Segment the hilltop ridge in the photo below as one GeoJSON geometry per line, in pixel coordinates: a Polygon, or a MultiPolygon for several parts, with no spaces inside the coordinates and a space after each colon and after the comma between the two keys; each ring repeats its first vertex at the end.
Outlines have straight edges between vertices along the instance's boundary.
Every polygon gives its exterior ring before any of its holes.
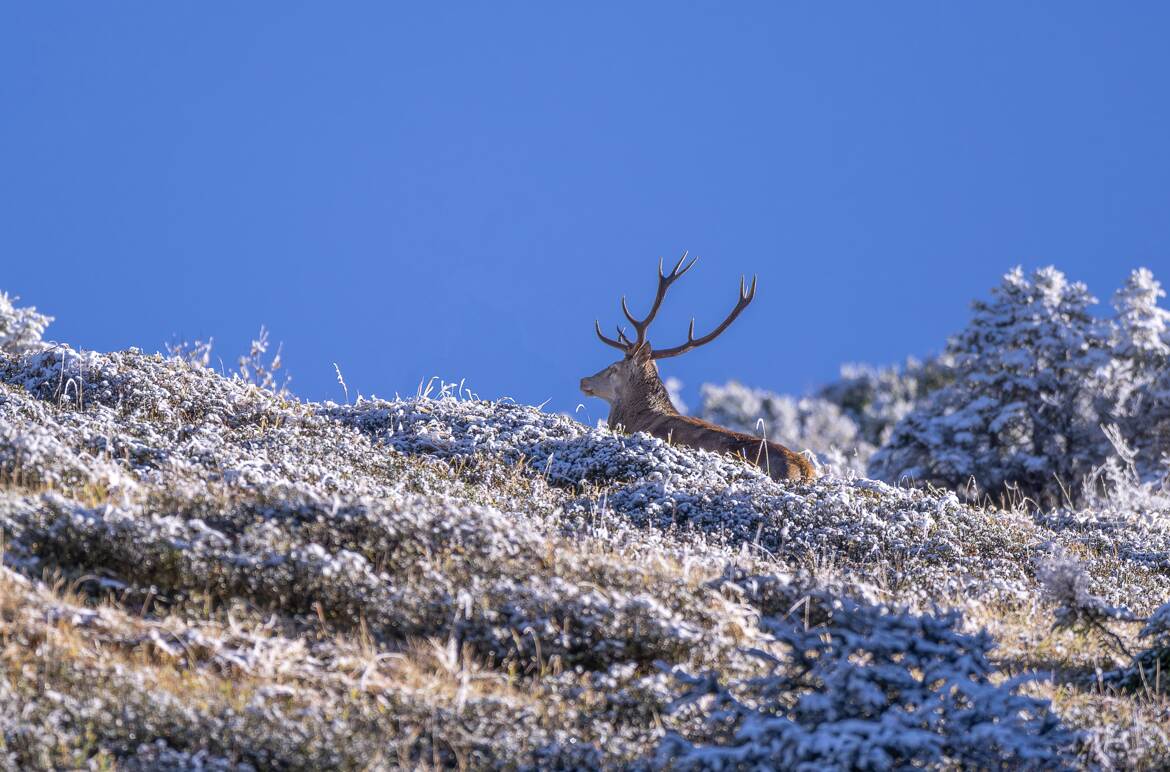
{"type": "Polygon", "coordinates": [[[0,610],[5,626],[1,759],[15,767],[116,763],[121,768],[470,766],[475,767],[745,766],[1068,765],[1149,762],[1168,750],[1157,702],[1081,684],[1082,672],[1125,666],[1099,634],[1050,630],[1058,604],[1051,577],[1063,571],[1087,598],[1147,616],[1170,597],[1170,537],[1159,518],[1116,512],[1038,514],[971,507],[949,492],[927,492],[831,474],[809,484],[782,486],[738,460],[672,446],[645,435],[622,436],[524,405],[452,397],[362,401],[347,405],[301,402],[177,359],[129,351],[102,354],[57,347],[0,357],[0,528],[5,544],[0,610]]]}

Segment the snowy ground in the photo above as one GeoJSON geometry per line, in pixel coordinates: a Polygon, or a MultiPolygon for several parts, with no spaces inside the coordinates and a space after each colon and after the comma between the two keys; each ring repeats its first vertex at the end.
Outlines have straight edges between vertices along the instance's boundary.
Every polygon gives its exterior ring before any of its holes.
{"type": "Polygon", "coordinates": [[[954,496],[829,475],[811,485],[783,486],[738,461],[599,430],[520,404],[451,398],[328,404],[301,403],[183,361],[131,352],[101,354],[60,347],[0,358],[0,764],[16,768],[307,768],[468,767],[826,768],[1155,766],[1170,755],[1170,723],[1157,646],[1142,653],[1151,671],[1133,669],[1130,656],[1151,645],[1137,624],[1170,598],[1170,514],[1124,506],[1046,514],[971,508],[954,496]]]}

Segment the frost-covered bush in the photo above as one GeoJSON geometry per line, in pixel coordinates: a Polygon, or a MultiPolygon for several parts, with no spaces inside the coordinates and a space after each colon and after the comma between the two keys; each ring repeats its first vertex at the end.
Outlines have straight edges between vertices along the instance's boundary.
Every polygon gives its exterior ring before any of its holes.
{"type": "Polygon", "coordinates": [[[874,448],[879,447],[887,441],[895,424],[911,411],[926,396],[952,380],[950,356],[944,355],[920,361],[910,356],[901,367],[875,367],[863,364],[848,364],[842,366],[839,379],[818,390],[817,396],[835,404],[857,424],[862,439],[874,448]]]}
{"type": "Polygon", "coordinates": [[[868,457],[875,448],[860,438],[858,427],[836,404],[820,398],[797,399],[763,390],[749,388],[734,381],[721,385],[706,384],[701,387],[702,403],[699,416],[720,425],[757,435],[762,434],[770,440],[798,451],[808,449],[818,454],[821,461],[839,469],[863,474],[868,457]]]}
{"type": "Polygon", "coordinates": [[[1017,693],[1018,680],[994,684],[988,654],[993,644],[987,633],[963,634],[958,612],[918,615],[814,592],[796,599],[767,577],[744,580],[748,597],[761,611],[760,625],[775,637],[776,647],[752,652],[769,666],[765,675],[730,682],[711,673],[692,675],[675,668],[674,674],[689,690],[674,706],[676,712],[699,708],[706,730],[691,740],[670,734],[659,749],[659,759],[674,769],[908,769],[928,767],[1053,769],[1067,767],[1073,736],[1051,711],[1047,702],[1017,693]]]}
{"type": "Polygon", "coordinates": [[[1143,691],[1154,691],[1160,693],[1170,693],[1170,601],[1154,611],[1146,621],[1138,636],[1148,642],[1147,647],[1136,654],[1128,666],[1119,670],[1107,674],[1107,680],[1113,685],[1124,688],[1143,691]]]}
{"type": "Polygon", "coordinates": [[[198,339],[192,342],[184,340],[172,343],[163,344],[168,357],[186,361],[190,366],[206,368],[210,366],[211,355],[214,345],[214,338],[209,338],[205,341],[198,339]]]}
{"type": "MultiPolygon", "coordinates": [[[[0,768],[495,768],[627,769],[689,758],[691,749],[769,760],[775,751],[841,759],[870,711],[892,725],[911,728],[929,704],[943,717],[893,750],[876,734],[881,753],[991,767],[1024,746],[1049,759],[1058,731],[1044,732],[1043,702],[1023,703],[1011,683],[991,689],[985,667],[1016,662],[1049,626],[1031,617],[1041,594],[1032,557],[1056,543],[1077,550],[1093,596],[1148,614],[1147,599],[1170,597],[1170,533],[1157,531],[1160,510],[1143,519],[1111,511],[1098,518],[983,511],[953,495],[837,475],[802,484],[779,484],[742,460],[587,426],[525,405],[463,398],[464,389],[342,405],[298,401],[174,357],[77,351],[63,345],[0,360],[0,768]],[[694,686],[669,674],[705,674],[737,703],[683,700],[694,686]],[[964,608],[969,631],[988,625],[1004,648],[991,660],[979,636],[964,636],[939,608],[964,608]],[[955,738],[964,698],[993,738],[975,748],[955,738]],[[792,748],[777,733],[776,715],[797,726],[790,737],[837,738],[839,745],[792,748]],[[858,699],[897,674],[904,675],[885,706],[858,699]],[[855,723],[817,718],[818,699],[855,723]],[[723,719],[758,733],[759,742],[719,727],[723,719]],[[932,682],[919,669],[933,665],[956,680],[932,682]],[[786,697],[768,684],[794,684],[786,697]],[[963,649],[974,664],[955,664],[963,649]]],[[[1101,737],[1133,722],[1087,710],[1073,714],[1101,737]]],[[[1134,742],[1102,750],[1102,760],[1154,758],[1134,742]]],[[[1072,648],[1062,667],[1080,668],[1093,653],[1072,648]]],[[[1060,695],[1051,681],[1028,686],[1037,698],[1060,695]]],[[[1088,688],[1075,696],[1095,708],[1104,697],[1088,688]]]]}
{"type": "MultiPolygon", "coordinates": [[[[237,357],[238,368],[234,375],[245,382],[250,383],[284,397],[290,396],[288,385],[292,377],[284,373],[283,378],[277,376],[283,366],[282,357],[282,344],[278,345],[276,352],[270,357],[266,357],[270,346],[269,333],[266,327],[262,325],[257,337],[251,341],[248,353],[237,357]]],[[[214,339],[205,340],[183,341],[165,344],[167,355],[195,367],[208,368],[210,363],[214,339]]]]}
{"type": "Polygon", "coordinates": [[[706,384],[701,387],[702,402],[699,413],[702,418],[733,429],[758,434],[762,431],[772,440],[798,450],[810,449],[831,469],[864,475],[873,452],[887,439],[895,423],[912,410],[919,400],[950,380],[949,362],[944,356],[921,362],[909,357],[904,366],[876,368],[868,365],[844,365],[839,379],[822,388],[812,397],[798,398],[749,387],[734,381],[722,385],[706,384]]]}
{"type": "Polygon", "coordinates": [[[1038,561],[1037,578],[1048,601],[1056,606],[1054,628],[1097,632],[1111,639],[1124,651],[1124,647],[1115,633],[1109,627],[1109,622],[1132,622],[1139,619],[1131,610],[1123,606],[1115,606],[1091,591],[1089,576],[1082,563],[1063,551],[1057,551],[1038,561]]]}
{"type": "Polygon", "coordinates": [[[14,355],[38,350],[45,345],[42,341],[43,334],[48,325],[53,321],[53,317],[38,313],[34,307],[16,308],[11,299],[5,292],[0,291],[0,352],[14,355]]]}
{"type": "Polygon", "coordinates": [[[1042,502],[1057,503],[1067,491],[1078,494],[1084,478],[1106,459],[1110,447],[1099,426],[1112,416],[1110,405],[1101,403],[1102,375],[1110,361],[1110,331],[1089,313],[1094,300],[1083,283],[1069,282],[1062,273],[1049,266],[1027,276],[1018,268],[1006,274],[989,301],[975,301],[973,318],[967,328],[949,341],[947,351],[954,361],[954,381],[933,393],[896,426],[889,440],[871,459],[869,474],[887,480],[905,479],[963,490],[974,495],[998,494],[1011,487],[1042,502]]]}
{"type": "Polygon", "coordinates": [[[1082,283],[1069,283],[1061,272],[1046,267],[1027,277],[1018,269],[1008,273],[989,302],[978,301],[969,327],[950,341],[945,355],[954,362],[947,372],[955,378],[905,416],[873,458],[869,473],[886,480],[905,478],[956,488],[975,495],[997,494],[1010,487],[1045,504],[1075,503],[1104,489],[1099,486],[1134,471],[1143,483],[1155,483],[1166,475],[1166,459],[1170,454],[1170,314],[1157,303],[1166,294],[1148,269],[1136,269],[1113,297],[1115,315],[1099,320],[1088,313],[1094,301],[1082,283]],[[1116,427],[1117,437],[1134,451],[1122,461],[1114,452],[1118,443],[1102,427],[1116,427]]]}
{"type": "Polygon", "coordinates": [[[742,431],[761,432],[790,447],[812,449],[828,466],[895,482],[906,480],[956,489],[974,498],[1010,492],[1045,505],[1074,504],[1106,483],[1115,465],[1132,466],[1143,483],[1155,483],[1166,477],[1170,446],[1170,314],[1157,303],[1166,294],[1148,269],[1136,269],[1114,296],[1115,315],[1100,320],[1090,314],[1094,300],[1082,283],[1070,283],[1061,272],[1049,267],[1027,276],[1018,268],[1007,274],[990,301],[977,301],[969,328],[952,338],[943,354],[922,362],[909,358],[902,367],[843,366],[840,378],[817,391],[814,397],[798,399],[734,383],[702,386],[701,417],[742,431]],[[1101,427],[1114,426],[1136,455],[1121,463],[1101,427]]]}
{"type": "Polygon", "coordinates": [[[282,369],[282,345],[278,345],[276,352],[266,360],[266,355],[270,346],[268,330],[262,325],[258,335],[251,343],[248,354],[238,357],[239,376],[245,381],[281,395],[288,394],[288,384],[291,379],[287,374],[278,381],[277,373],[282,369]]]}

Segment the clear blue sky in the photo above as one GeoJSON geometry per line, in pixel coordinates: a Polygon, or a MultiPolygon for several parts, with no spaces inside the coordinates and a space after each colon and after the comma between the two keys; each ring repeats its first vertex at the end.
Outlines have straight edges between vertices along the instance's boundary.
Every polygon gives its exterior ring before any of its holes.
{"type": "Polygon", "coordinates": [[[0,23],[0,287],[58,317],[51,337],[82,347],[159,349],[168,339],[212,336],[229,364],[263,322],[281,342],[297,394],[340,399],[332,362],[362,394],[408,392],[429,375],[466,379],[480,394],[570,410],[583,399],[576,382],[613,358],[592,335],[595,316],[612,329],[623,292],[639,312],[653,295],[656,260],[689,250],[703,259],[670,296],[650,339],[664,346],[681,342],[691,313],[702,332],[732,305],[740,272],[759,273],[758,299],[717,343],[663,365],[689,386],[728,379],[798,393],[833,377],[842,361],[888,362],[938,349],[968,319],[968,306],[1013,265],[1056,264],[1106,300],[1131,267],[1145,265],[1170,282],[1170,7],[1163,3],[528,3],[295,3],[193,4],[6,3],[0,23]]]}

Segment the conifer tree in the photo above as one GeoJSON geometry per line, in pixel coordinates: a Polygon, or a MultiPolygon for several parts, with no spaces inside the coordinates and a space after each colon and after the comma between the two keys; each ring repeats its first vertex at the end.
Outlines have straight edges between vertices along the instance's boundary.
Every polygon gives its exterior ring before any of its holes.
{"type": "Polygon", "coordinates": [[[1170,344],[1167,339],[1170,334],[1170,312],[1158,306],[1158,299],[1166,296],[1166,292],[1148,269],[1140,268],[1133,271],[1125,283],[1114,295],[1113,303],[1117,314],[1114,341],[1114,352],[1118,357],[1133,360],[1142,360],[1157,367],[1162,366],[1170,355],[1170,344]]]}
{"type": "Polygon", "coordinates": [[[889,480],[910,479],[964,490],[973,495],[998,494],[1011,487],[1042,502],[1058,502],[1066,491],[1075,492],[1086,475],[1105,458],[1108,446],[1100,427],[1101,417],[1098,396],[1101,375],[1110,360],[1110,332],[1089,313],[1095,300],[1081,282],[1069,282],[1062,272],[1050,267],[1035,271],[1029,279],[1019,267],[1006,274],[989,301],[975,301],[970,325],[948,342],[947,354],[953,358],[955,380],[932,394],[896,426],[889,441],[871,459],[869,474],[889,480]]]}
{"type": "Polygon", "coordinates": [[[1159,477],[1164,473],[1164,456],[1170,448],[1170,319],[1170,312],[1158,305],[1158,300],[1167,294],[1148,269],[1139,268],[1131,273],[1125,284],[1114,295],[1115,321],[1113,327],[1113,360],[1107,379],[1107,396],[1114,406],[1114,420],[1128,443],[1136,452],[1137,471],[1142,478],[1159,477]]]}

